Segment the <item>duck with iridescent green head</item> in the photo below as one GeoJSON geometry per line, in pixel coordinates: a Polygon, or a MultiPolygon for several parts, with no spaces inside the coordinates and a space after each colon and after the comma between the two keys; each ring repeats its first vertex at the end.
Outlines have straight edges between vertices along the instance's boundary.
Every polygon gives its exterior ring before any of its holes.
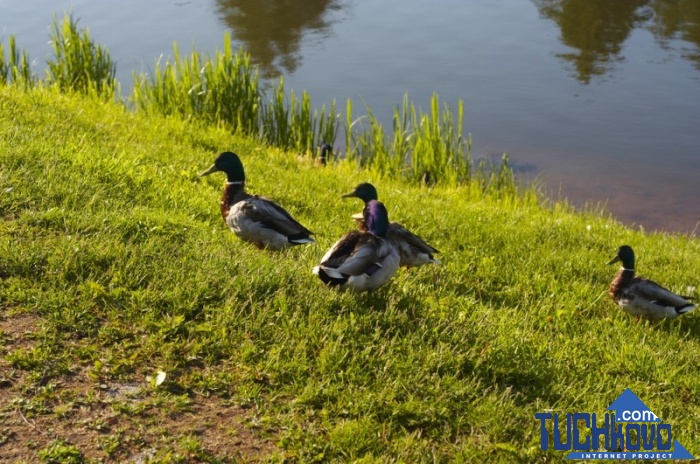
{"type": "Polygon", "coordinates": [[[314,274],[318,275],[322,282],[330,286],[338,287],[343,290],[350,289],[358,292],[374,290],[387,283],[399,268],[400,257],[398,249],[386,237],[389,226],[388,214],[384,204],[372,199],[367,205],[364,212],[365,231],[352,231],[342,236],[321,259],[321,264],[313,269],[314,274]]]}
{"type": "Polygon", "coordinates": [[[221,214],[225,222],[238,237],[245,241],[252,243],[260,249],[280,250],[292,246],[316,242],[311,236],[313,233],[299,223],[285,210],[272,200],[261,196],[248,194],[245,190],[245,175],[243,165],[239,157],[234,152],[224,152],[219,155],[212,166],[199,176],[205,176],[215,172],[223,172],[228,176],[220,203],[221,214]]]}
{"type": "Polygon", "coordinates": [[[623,245],[618,249],[615,257],[608,264],[621,262],[622,266],[613,280],[609,289],[609,293],[612,298],[624,311],[633,316],[650,320],[673,319],[696,309],[697,305],[688,301],[692,297],[680,296],[652,281],[635,275],[635,257],[633,249],[627,245],[623,245]]]}
{"type": "Polygon", "coordinates": [[[324,166],[328,163],[329,159],[333,154],[332,146],[331,145],[326,143],[321,146],[320,155],[317,159],[317,164],[324,166]]]}
{"type": "MultiPolygon", "coordinates": [[[[387,235],[388,240],[392,241],[399,251],[401,257],[401,261],[400,265],[407,268],[420,266],[429,263],[441,263],[432,256],[439,251],[425,242],[422,238],[412,233],[400,224],[393,222],[389,224],[387,235]]],[[[370,183],[361,183],[350,193],[341,196],[344,198],[353,197],[360,198],[365,204],[365,210],[370,201],[376,201],[378,198],[377,189],[370,183]]],[[[352,216],[359,224],[360,231],[366,229],[363,214],[355,214],[352,216]]]]}

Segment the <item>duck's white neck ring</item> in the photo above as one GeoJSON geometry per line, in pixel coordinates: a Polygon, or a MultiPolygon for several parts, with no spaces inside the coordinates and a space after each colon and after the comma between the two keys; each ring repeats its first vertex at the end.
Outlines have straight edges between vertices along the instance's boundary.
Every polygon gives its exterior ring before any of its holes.
{"type": "Polygon", "coordinates": [[[243,185],[244,183],[244,181],[228,181],[227,180],[226,185],[243,185]]]}
{"type": "Polygon", "coordinates": [[[629,271],[633,272],[636,270],[632,269],[627,269],[623,267],[619,268],[624,271],[629,271]]]}

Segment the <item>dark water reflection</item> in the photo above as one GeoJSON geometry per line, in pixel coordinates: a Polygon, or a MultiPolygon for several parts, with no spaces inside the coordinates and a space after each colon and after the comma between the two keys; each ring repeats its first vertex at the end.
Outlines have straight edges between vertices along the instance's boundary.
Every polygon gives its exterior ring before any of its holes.
{"type": "Polygon", "coordinates": [[[655,0],[652,5],[655,16],[649,28],[657,38],[661,46],[665,48],[671,47],[670,42],[674,40],[683,40],[691,47],[682,49],[681,53],[684,58],[694,63],[695,67],[700,70],[700,3],[696,0],[681,0],[669,1],[655,0]]]}
{"type": "Polygon", "coordinates": [[[561,40],[563,44],[575,50],[569,53],[562,53],[557,55],[574,69],[574,76],[583,83],[588,84],[593,76],[600,76],[614,69],[615,63],[624,60],[622,50],[626,41],[634,29],[643,28],[652,32],[659,45],[670,49],[672,41],[681,39],[690,47],[682,50],[682,56],[694,63],[695,67],[700,68],[700,1],[695,0],[533,0],[542,16],[556,22],[561,32],[561,40]]]}
{"type": "Polygon", "coordinates": [[[304,36],[310,34],[328,35],[331,23],[324,18],[329,11],[340,9],[339,3],[335,0],[306,0],[302,1],[282,0],[217,0],[217,13],[231,30],[233,35],[251,55],[252,59],[259,66],[262,77],[270,78],[296,71],[302,59],[301,46],[304,36]]]}
{"type": "MultiPolygon", "coordinates": [[[[560,59],[571,67],[573,76],[586,85],[595,77],[614,70],[615,64],[624,61],[623,49],[626,41],[635,29],[650,30],[660,47],[671,50],[678,46],[677,42],[682,41],[683,45],[678,51],[684,59],[692,62],[700,70],[700,0],[532,0],[543,18],[553,21],[559,29],[561,43],[570,48],[570,52],[556,54],[560,59]]],[[[263,76],[269,78],[296,71],[303,58],[302,42],[306,36],[316,34],[321,38],[329,36],[334,22],[328,18],[328,13],[342,9],[345,5],[340,0],[216,0],[216,13],[261,68],[263,76]]]]}

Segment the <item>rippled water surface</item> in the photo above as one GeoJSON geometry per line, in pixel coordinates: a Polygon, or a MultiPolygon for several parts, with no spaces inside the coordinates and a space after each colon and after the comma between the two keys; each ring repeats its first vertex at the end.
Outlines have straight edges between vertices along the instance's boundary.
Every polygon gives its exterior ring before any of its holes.
{"type": "Polygon", "coordinates": [[[649,229],[692,232],[700,218],[700,0],[445,0],[430,2],[415,0],[300,0],[114,1],[0,0],[0,38],[4,43],[14,33],[20,47],[28,51],[39,72],[49,51],[48,41],[52,16],[71,11],[99,43],[107,47],[118,64],[118,78],[125,94],[130,90],[132,71],[147,72],[158,58],[170,56],[174,39],[182,52],[193,46],[204,52],[220,47],[224,31],[230,30],[237,44],[249,51],[267,79],[285,75],[287,89],[308,90],[316,107],[335,99],[342,108],[347,98],[355,100],[357,109],[365,102],[386,123],[405,93],[424,109],[433,91],[453,107],[460,98],[466,106],[465,130],[474,136],[474,156],[498,156],[505,151],[524,176],[539,179],[552,194],[567,197],[576,205],[602,202],[619,220],[649,229]]]}

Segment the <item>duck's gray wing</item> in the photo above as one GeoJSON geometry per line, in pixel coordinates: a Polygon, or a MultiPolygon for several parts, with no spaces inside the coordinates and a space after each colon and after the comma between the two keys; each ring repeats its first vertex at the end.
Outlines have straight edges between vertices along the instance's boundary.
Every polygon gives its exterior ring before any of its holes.
{"type": "Polygon", "coordinates": [[[257,195],[247,200],[247,204],[251,207],[246,208],[246,213],[250,219],[259,222],[265,226],[291,238],[298,238],[307,237],[313,233],[298,222],[282,207],[270,199],[257,195]]]}
{"type": "Polygon", "coordinates": [[[649,301],[652,301],[663,306],[669,306],[677,308],[689,305],[688,297],[683,297],[672,292],[653,281],[643,278],[636,278],[633,283],[633,284],[628,287],[627,292],[636,295],[649,301]]]}
{"type": "Polygon", "coordinates": [[[439,251],[425,242],[422,238],[414,234],[398,223],[391,223],[386,237],[391,240],[402,241],[409,245],[410,247],[414,248],[420,252],[430,255],[433,253],[439,253],[439,251]]]}

